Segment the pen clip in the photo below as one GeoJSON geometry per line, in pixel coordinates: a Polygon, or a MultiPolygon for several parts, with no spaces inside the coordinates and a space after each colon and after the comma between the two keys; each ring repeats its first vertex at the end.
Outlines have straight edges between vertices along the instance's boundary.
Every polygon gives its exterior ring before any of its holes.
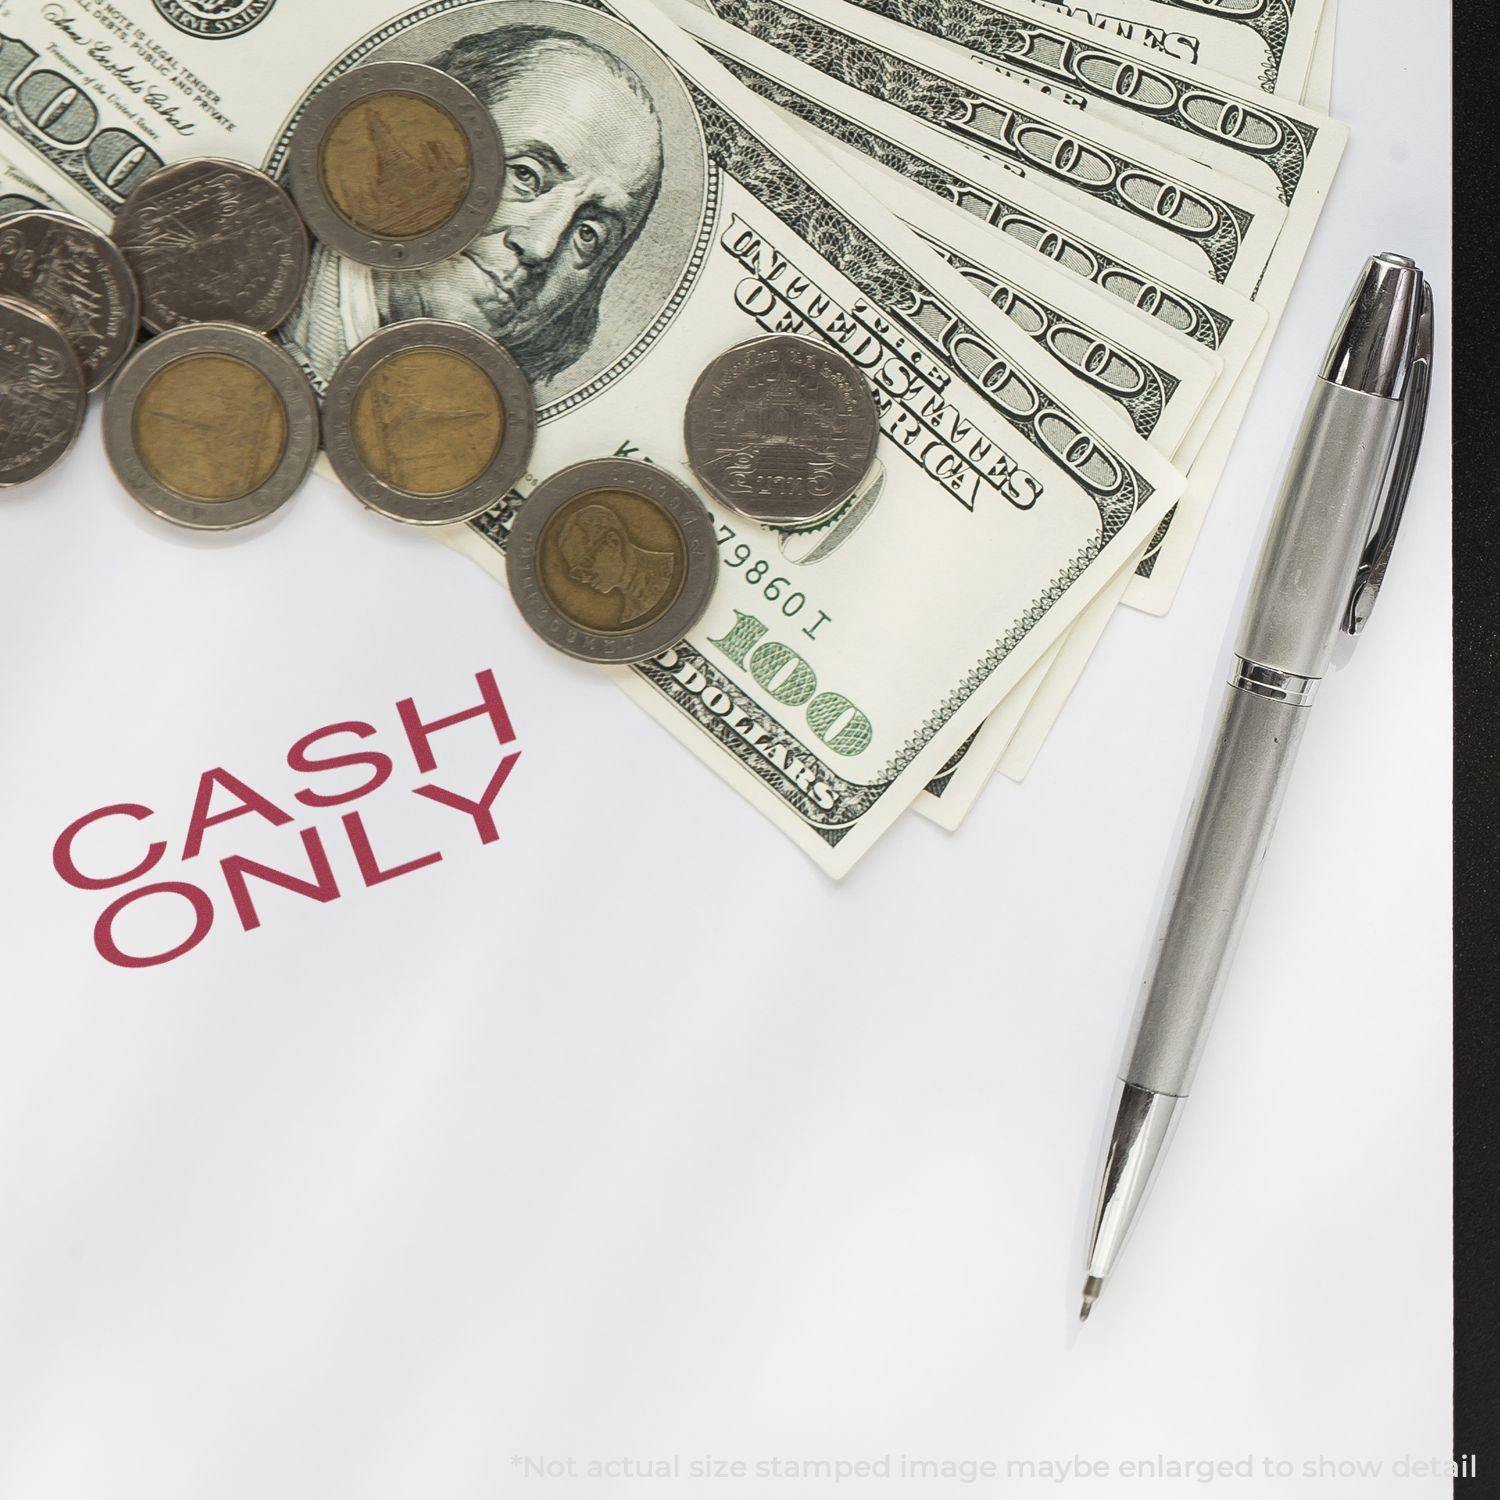
{"type": "Polygon", "coordinates": [[[1424,285],[1396,443],[1382,498],[1373,521],[1370,536],[1356,573],[1343,625],[1345,632],[1357,637],[1368,622],[1387,570],[1399,526],[1402,520],[1423,437],[1430,388],[1433,351],[1433,298],[1430,282],[1424,285]]]}

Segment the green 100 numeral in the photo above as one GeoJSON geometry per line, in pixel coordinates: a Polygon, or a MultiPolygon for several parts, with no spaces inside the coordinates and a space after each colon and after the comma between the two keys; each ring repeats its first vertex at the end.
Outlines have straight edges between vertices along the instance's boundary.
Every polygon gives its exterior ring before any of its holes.
{"type": "Polygon", "coordinates": [[[818,691],[817,674],[802,656],[781,642],[764,640],[768,627],[756,617],[736,609],[734,626],[721,637],[710,640],[734,664],[746,670],[774,701],[791,708],[806,705],[806,717],[813,732],[830,751],[847,757],[861,753],[870,743],[874,732],[869,717],[840,692],[818,691]]]}

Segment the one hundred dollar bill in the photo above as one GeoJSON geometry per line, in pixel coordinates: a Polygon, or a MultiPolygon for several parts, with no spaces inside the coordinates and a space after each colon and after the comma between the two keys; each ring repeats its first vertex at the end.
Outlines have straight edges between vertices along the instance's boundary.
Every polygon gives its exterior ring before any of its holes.
{"type": "Polygon", "coordinates": [[[1104,34],[1136,43],[1182,66],[1205,67],[1294,100],[1304,98],[1304,83],[1315,55],[1326,0],[1082,0],[1027,0],[1039,8],[1085,22],[1104,34]]]}
{"type": "Polygon", "coordinates": [[[985,95],[983,73],[990,73],[1008,108],[1018,91],[1045,98],[1063,113],[1053,128],[1065,128],[1069,108],[1092,135],[1062,148],[1069,154],[1092,151],[1099,162],[1108,154],[1107,123],[1128,139],[1190,154],[1214,171],[1216,181],[1256,185],[1285,205],[1285,218],[1252,293],[1269,317],[1258,347],[1190,471],[1187,498],[1173,518],[1174,571],[1161,570],[1152,604],[1165,608],[1181,575],[1294,283],[1347,140],[1346,126],[1294,103],[1250,91],[1236,80],[1201,69],[1180,70],[1128,43],[1112,44],[1087,25],[1002,0],[942,0],[940,16],[932,0],[718,0],[722,15],[769,42],[798,46],[824,72],[852,76],[863,90],[886,96],[899,76],[896,102],[952,130],[955,87],[962,119],[972,117],[985,95]]]}
{"type": "MultiPolygon", "coordinates": [[[[881,60],[912,55],[936,64],[947,54],[943,72],[972,92],[973,77],[959,57],[1003,72],[1013,79],[1198,159],[1228,176],[1273,193],[1288,207],[1288,216],[1255,294],[1270,316],[1251,371],[1257,374],[1277,319],[1284,309],[1347,136],[1342,125],[1202,69],[1175,69],[1141,49],[1099,38],[1096,28],[1039,14],[1025,5],[970,0],[854,0],[873,15],[866,28],[849,23],[848,32],[881,43],[881,60]],[[915,29],[936,46],[924,54],[911,36],[915,29]]],[[[722,0],[720,11],[758,37],[786,46],[793,34],[821,66],[834,55],[820,31],[809,47],[806,23],[847,20],[842,6],[809,0],[722,0]]],[[[1178,568],[1160,578],[1164,589],[1174,584],[1218,479],[1253,383],[1247,376],[1211,433],[1199,431],[1202,466],[1190,471],[1189,503],[1174,518],[1178,568]]],[[[1054,690],[1033,702],[1021,741],[1035,749],[1048,724],[1047,713],[1060,705],[1087,654],[1075,649],[1054,664],[1048,677],[1054,690]]],[[[942,782],[949,804],[974,794],[974,768],[991,739],[986,730],[942,782]]],[[[840,50],[836,67],[873,76],[869,56],[840,50]]],[[[1022,766],[1024,759],[1011,750],[1006,769],[1022,766]]]]}
{"type": "MultiPolygon", "coordinates": [[[[847,147],[840,147],[856,176],[862,176],[883,201],[1032,337],[1118,406],[1142,437],[1165,456],[1176,458],[1191,428],[1192,420],[1223,368],[1199,346],[1045,261],[1029,265],[1027,253],[992,226],[927,193],[847,147]]],[[[1046,672],[1030,674],[990,716],[970,744],[953,758],[914,801],[914,809],[951,829],[974,803],[1014,734],[1023,730],[1039,744],[1062,701],[1057,701],[1044,724],[1039,721],[1054,698],[1031,699],[1050,682],[1054,693],[1070,668],[1080,673],[1103,629],[1092,622],[1100,606],[1096,599],[1045,662],[1046,672]]],[[[1113,610],[1133,571],[1127,566],[1104,591],[1106,612],[1113,610]]]]}
{"type": "Polygon", "coordinates": [[[1183,468],[1192,454],[1183,451],[1226,368],[1222,358],[1204,346],[1175,333],[1146,314],[1020,245],[999,229],[932,195],[847,145],[820,134],[816,138],[876,196],[1033,341],[1116,409],[1142,439],[1183,468]]]}
{"type": "MultiPolygon", "coordinates": [[[[1070,629],[1062,646],[1048,655],[1046,671],[1031,685],[1026,706],[1003,723],[1001,710],[994,713],[970,743],[968,762],[948,798],[938,819],[951,827],[964,811],[965,794],[978,795],[964,781],[972,777],[993,751],[997,751],[996,772],[1018,782],[1028,774],[1053,723],[1057,720],[1107,622],[1109,600],[1116,586],[1113,582],[1088,607],[1070,629]]],[[[1325,0],[1301,101],[1310,108],[1327,114],[1331,106],[1339,0],[1325,0]]],[[[1135,6],[1151,6],[1154,0],[1130,0],[1135,6]]],[[[1196,485],[1205,485],[1205,470],[1200,470],[1196,485]]]]}
{"type": "MultiPolygon", "coordinates": [[[[1180,449],[1188,462],[1219,432],[1218,416],[1238,391],[1267,324],[1266,312],[1203,273],[1163,254],[1040,180],[1011,171],[1009,165],[908,114],[902,109],[825,74],[739,28],[727,25],[694,5],[666,0],[672,14],[747,86],[826,135],[1006,234],[1025,248],[1145,313],[1169,330],[1214,352],[1224,363],[1224,376],[1180,449]]],[[[1126,602],[1154,612],[1164,611],[1174,594],[1213,488],[1190,489],[1153,540],[1126,594],[1126,602]]]]}
{"type": "MultiPolygon", "coordinates": [[[[947,50],[950,60],[944,71],[967,86],[973,79],[957,59],[961,54],[1128,129],[1156,138],[1225,174],[1273,193],[1289,208],[1274,253],[1255,292],[1270,318],[1252,366],[1257,373],[1297,273],[1347,138],[1343,126],[1309,111],[1255,94],[1238,81],[1200,70],[1175,70],[1135,48],[1111,45],[1081,23],[1050,19],[1021,4],[974,0],[853,0],[874,17],[868,27],[850,29],[882,44],[883,57],[924,56],[910,37],[915,28],[934,43],[933,63],[947,50]]],[[[1189,504],[1174,521],[1182,549],[1190,545],[1217,482],[1253,383],[1247,377],[1212,436],[1199,430],[1202,466],[1190,472],[1189,504]]],[[[769,8],[764,0],[722,0],[721,11],[757,37],[784,45],[812,21],[839,20],[844,7],[811,0],[786,0],[769,8]]],[[[1050,693],[1040,693],[1028,709],[1025,734],[1017,730],[1018,747],[1008,748],[1006,769],[1014,774],[1025,769],[1087,657],[1082,628],[1049,671],[1050,693]]],[[[947,801],[947,817],[977,796],[976,770],[994,739],[986,729],[932,787],[947,801]]],[[[829,57],[821,36],[812,54],[829,57]]],[[[852,64],[868,70],[868,56],[852,64]]]]}
{"type": "Polygon", "coordinates": [[[1069,103],[977,62],[946,41],[840,0],[716,0],[715,10],[724,19],[830,77],[884,101],[999,160],[1016,173],[1037,176],[1155,248],[1190,265],[1235,290],[1252,294],[1263,276],[1287,212],[1272,194],[1205,166],[1176,149],[1072,107],[1069,103]]]}
{"type": "Polygon", "coordinates": [[[827,340],[864,367],[881,411],[883,484],[815,541],[716,514],[718,585],[708,614],[687,640],[617,677],[629,693],[835,875],[848,869],[1154,530],[1180,490],[1181,478],[1123,419],[764,102],[732,78],[646,0],[601,5],[542,0],[440,0],[394,15],[387,0],[355,0],[316,9],[270,0],[251,23],[187,0],[29,4],[0,0],[0,123],[28,153],[15,159],[49,191],[100,222],[156,162],[224,153],[283,170],[289,122],[321,82],[365,61],[431,62],[469,83],[503,123],[511,172],[495,221],[467,255],[395,282],[321,253],[292,335],[312,370],[325,374],[352,342],[410,306],[477,323],[509,346],[533,381],[541,411],[532,472],[502,507],[448,537],[499,575],[510,521],[533,480],[582,459],[621,453],[685,471],[682,418],[688,388],[709,359],[748,336],[778,329],[827,340]],[[132,71],[153,79],[149,100],[120,85],[132,71]]]}
{"type": "MultiPolygon", "coordinates": [[[[994,281],[978,267],[1000,263],[1010,238],[1030,263],[1010,262],[1016,284],[1058,290],[1070,280],[1134,291],[1153,313],[1131,300],[1120,310],[1159,329],[1159,336],[1193,348],[1223,347],[1231,378],[1219,382],[1192,429],[1155,424],[1143,434],[1180,462],[1188,446],[1195,453],[1264,324],[1264,315],[1242,299],[1181,267],[1179,279],[1192,287],[1140,297],[1143,281],[1118,254],[1151,254],[1145,246],[1116,235],[1113,254],[1100,244],[1111,232],[1060,205],[1055,195],[986,162],[969,148],[934,139],[937,160],[956,161],[957,171],[994,175],[1007,198],[998,200],[970,177],[942,174],[934,161],[916,154],[909,142],[924,129],[901,117],[890,123],[904,143],[880,135],[862,118],[889,108],[835,84],[752,37],[691,7],[675,6],[672,12],[743,80],[803,120],[817,119],[820,139],[836,142],[849,160],[866,162],[872,188],[906,221],[937,241],[953,263],[966,266],[987,291],[994,281]],[[1062,213],[1070,226],[1067,231],[1008,200],[1019,189],[1049,217],[1062,213]],[[924,192],[917,184],[943,184],[950,191],[924,192]],[[959,210],[957,203],[994,210],[979,214],[959,210]],[[1092,279],[1076,274],[1083,265],[1095,271],[1092,279]],[[1091,237],[1082,241],[1073,237],[1080,229],[1091,237]],[[809,94],[822,101],[809,110],[809,94]]],[[[1094,629],[1051,654],[1048,673],[1034,669],[916,799],[914,809],[952,828],[978,798],[1011,734],[1025,722],[1031,737],[1040,740],[1065,695],[1055,691],[1064,674],[1080,674],[1099,632],[1094,629]],[[1046,678],[1054,692],[1032,709],[1027,704],[1046,678]]],[[[1115,341],[1141,339],[1119,323],[1113,325],[1115,341]]],[[[1112,580],[1112,603],[1128,579],[1112,580]]],[[[1146,550],[1154,552],[1164,540],[1160,532],[1146,550]]],[[[1164,347],[1157,343],[1157,360],[1169,358],[1164,347]]],[[[1085,315],[1098,326],[1103,313],[1085,315]]],[[[1152,568],[1143,562],[1144,584],[1152,568]]]]}
{"type": "MultiPolygon", "coordinates": [[[[1124,127],[1155,137],[1221,171],[1274,192],[1288,207],[1287,219],[1255,298],[1270,318],[1247,379],[1196,456],[1177,540],[1190,539],[1219,479],[1233,436],[1305,255],[1348,137],[1344,126],[1315,109],[1257,92],[1240,80],[1154,54],[1136,41],[1110,39],[1083,17],[1039,16],[1027,0],[943,0],[940,22],[932,0],[852,0],[887,19],[932,32],[975,59],[1124,127]]],[[[1024,775],[1072,684],[1068,675],[1081,669],[1080,645],[1099,606],[1070,633],[1071,651],[1058,659],[1005,750],[999,768],[1016,779],[1024,775]]],[[[1324,88],[1332,54],[1313,49],[1319,75],[1308,72],[1308,85],[1324,88]]],[[[971,759],[986,751],[983,736],[974,744],[971,759]]],[[[1331,39],[1334,14],[1323,15],[1331,39]]]]}
{"type": "MultiPolygon", "coordinates": [[[[1233,77],[1174,64],[1132,43],[1108,40],[1083,21],[1040,13],[1027,0],[849,0],[879,19],[878,35],[885,41],[918,31],[953,58],[964,57],[1143,138],[1156,141],[1279,199],[1289,211],[1255,295],[1275,321],[1288,299],[1347,141],[1347,127],[1294,101],[1268,97],[1233,77]]],[[[725,6],[760,6],[764,0],[721,0],[725,6]]]]}

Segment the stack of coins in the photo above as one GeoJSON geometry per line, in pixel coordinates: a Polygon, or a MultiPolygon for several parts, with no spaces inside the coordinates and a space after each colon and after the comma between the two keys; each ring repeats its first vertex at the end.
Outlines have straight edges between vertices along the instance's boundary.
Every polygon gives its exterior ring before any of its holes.
{"type": "MultiPolygon", "coordinates": [[[[538,417],[526,376],[496,341],[469,326],[420,318],[383,327],[344,357],[320,402],[303,368],[272,337],[302,299],[310,263],[309,229],[332,252],[397,275],[462,252],[491,220],[503,183],[504,149],[488,110],[450,76],[417,64],[386,63],[355,70],[325,85],[302,109],[289,148],[291,194],[253,166],[206,157],[158,169],[121,206],[108,236],[65,214],[28,210],[0,220],[0,487],[43,474],[74,442],[91,392],[107,384],[103,441],[123,487],[154,515],[185,527],[224,531],[269,517],[298,490],[323,443],[337,478],[368,508],[407,525],[434,526],[467,521],[503,502],[528,470],[538,417]]],[[[556,650],[598,664],[638,663],[681,640],[706,611],[718,570],[715,527],[699,495],[655,464],[604,458],[573,465],[534,486],[512,525],[507,564],[512,594],[525,621],[556,650]]],[[[856,525],[878,440],[879,416],[864,376],[845,356],[812,339],[779,335],[739,343],[712,360],[691,389],[682,427],[688,467],[706,493],[751,519],[787,531],[856,525]]]]}
{"type": "Polygon", "coordinates": [[[193,159],[161,169],[144,180],[115,216],[113,235],[140,285],[142,323],[155,335],[125,363],[107,395],[104,424],[106,454],[125,488],[142,505],[164,519],[196,529],[228,530],[266,517],[297,492],[319,450],[317,396],[296,362],[268,336],[290,316],[302,294],[309,266],[308,234],[291,199],[273,179],[246,165],[214,159],[193,159]]]}
{"type": "Polygon", "coordinates": [[[310,258],[307,233],[291,199],[270,177],[241,163],[201,158],[162,169],[144,181],[122,206],[108,235],[69,215],[29,209],[0,221],[0,325],[4,328],[3,421],[0,425],[0,485],[36,478],[58,461],[81,429],[89,393],[106,385],[105,450],[127,490],[148,509],[181,524],[210,530],[238,526],[268,514],[295,492],[317,453],[317,400],[297,364],[266,336],[288,317],[302,294],[310,258]],[[156,337],[137,347],[143,329],[156,337]]]}
{"type": "MultiPolygon", "coordinates": [[[[466,87],[432,68],[380,63],[345,75],[314,94],[300,117],[291,148],[293,198],[268,175],[242,163],[210,158],[184,160],[153,172],[121,206],[107,235],[68,215],[30,210],[0,220],[0,487],[44,474],[68,450],[82,425],[89,392],[105,385],[104,447],[118,478],[138,502],[166,521],[218,531],[265,519],[296,492],[315,459],[324,432],[317,395],[300,365],[270,336],[291,316],[303,294],[310,265],[309,223],[328,248],[373,267],[412,269],[460,252],[491,219],[503,179],[503,149],[490,114],[466,87]]],[[[352,352],[331,385],[329,446],[341,477],[365,504],[399,520],[428,525],[467,519],[498,501],[525,467],[536,422],[530,389],[518,368],[491,339],[459,325],[421,323],[387,328],[352,352]]]]}

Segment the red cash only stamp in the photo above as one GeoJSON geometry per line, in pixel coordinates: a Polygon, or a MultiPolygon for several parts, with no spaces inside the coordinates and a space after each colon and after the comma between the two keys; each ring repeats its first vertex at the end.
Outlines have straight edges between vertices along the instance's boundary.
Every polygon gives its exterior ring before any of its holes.
{"type": "Polygon", "coordinates": [[[476,673],[479,703],[425,720],[410,697],[395,704],[402,737],[393,755],[371,743],[380,738],[376,725],[355,719],[326,724],[301,735],[286,752],[285,765],[309,782],[278,803],[221,765],[200,774],[179,857],[184,865],[200,857],[208,832],[245,817],[291,831],[287,858],[274,865],[233,852],[217,856],[217,880],[206,881],[196,865],[163,878],[170,846],[157,811],[142,803],[122,802],[94,808],[67,825],[51,850],[53,868],[70,887],[87,892],[118,891],[98,915],[93,930],[94,947],[108,963],[127,969],[151,968],[184,956],[203,942],[228,907],[244,933],[262,925],[255,897],[258,885],[273,886],[321,904],[339,899],[354,882],[340,885],[329,847],[345,844],[363,887],[373,887],[441,862],[440,849],[389,860],[377,849],[360,810],[351,806],[386,786],[409,755],[423,781],[407,790],[458,814],[482,845],[500,837],[493,808],[520,755],[514,730],[492,670],[476,673]],[[484,788],[461,790],[442,784],[435,739],[441,732],[470,720],[488,720],[498,744],[498,761],[484,788]],[[124,912],[146,902],[181,906],[185,936],[155,952],[129,952],[116,937],[116,926],[124,912]],[[143,851],[128,869],[98,869],[75,851],[93,829],[113,819],[140,823],[143,851]],[[362,772],[359,783],[335,790],[319,779],[331,772],[362,772]],[[306,826],[293,827],[310,814],[349,809],[306,826]]]}

